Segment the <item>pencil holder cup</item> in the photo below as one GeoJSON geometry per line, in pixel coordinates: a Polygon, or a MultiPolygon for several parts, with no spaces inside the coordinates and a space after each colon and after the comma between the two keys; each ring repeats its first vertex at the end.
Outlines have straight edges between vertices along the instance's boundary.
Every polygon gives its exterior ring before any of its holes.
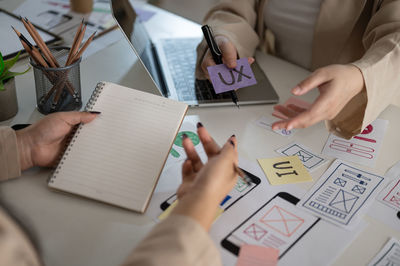
{"type": "Polygon", "coordinates": [[[79,59],[75,62],[67,66],[65,66],[68,56],[69,48],[61,47],[55,47],[50,50],[60,66],[64,67],[50,68],[46,68],[35,63],[31,57],[31,62],[30,62],[33,68],[34,74],[38,111],[45,114],[62,111],[67,111],[78,110],[82,107],[80,76],[80,65],[81,59],[79,59]]]}

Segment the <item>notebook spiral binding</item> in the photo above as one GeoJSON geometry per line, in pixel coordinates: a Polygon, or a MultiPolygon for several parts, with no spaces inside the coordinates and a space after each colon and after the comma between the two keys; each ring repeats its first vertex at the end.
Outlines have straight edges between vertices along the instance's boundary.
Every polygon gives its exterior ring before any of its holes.
{"type": "MultiPolygon", "coordinates": [[[[49,184],[54,182],[54,180],[59,172],[59,171],[62,166],[64,161],[68,155],[78,136],[82,127],[82,124],[78,124],[80,125],[75,126],[73,130],[67,139],[64,151],[60,154],[60,157],[57,163],[58,165],[54,172],[50,177],[48,181],[49,184]]],[[[92,111],[92,109],[98,98],[105,84],[104,82],[99,82],[94,89],[92,94],[85,107],[85,111],[92,111]]]]}

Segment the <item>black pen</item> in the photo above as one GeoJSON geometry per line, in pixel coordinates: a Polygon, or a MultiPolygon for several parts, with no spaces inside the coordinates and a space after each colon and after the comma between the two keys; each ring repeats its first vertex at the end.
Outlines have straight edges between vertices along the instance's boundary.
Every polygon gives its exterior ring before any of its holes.
{"type": "MultiPolygon", "coordinates": [[[[203,34],[206,41],[210,50],[212,57],[216,64],[222,64],[222,53],[217,44],[212,33],[211,27],[207,25],[203,25],[202,28],[203,34]]],[[[235,91],[236,90],[231,90],[230,92],[233,103],[239,108],[238,99],[237,95],[235,91]]]]}

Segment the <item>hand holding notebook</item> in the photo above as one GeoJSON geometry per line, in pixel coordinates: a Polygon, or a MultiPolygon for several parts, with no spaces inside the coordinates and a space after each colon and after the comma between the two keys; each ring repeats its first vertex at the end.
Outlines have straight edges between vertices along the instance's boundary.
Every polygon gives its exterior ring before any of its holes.
{"type": "Polygon", "coordinates": [[[101,115],[91,123],[79,126],[53,175],[49,181],[49,187],[55,189],[94,199],[114,205],[140,212],[144,212],[148,204],[171,147],[187,109],[186,104],[167,99],[162,97],[110,83],[99,83],[86,107],[88,111],[94,110],[100,111],[101,115]]]}

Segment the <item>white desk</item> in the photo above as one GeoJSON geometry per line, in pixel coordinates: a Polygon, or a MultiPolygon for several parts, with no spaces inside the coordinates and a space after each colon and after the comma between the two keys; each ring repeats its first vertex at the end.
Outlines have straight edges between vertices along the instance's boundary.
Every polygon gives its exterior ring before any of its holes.
{"type": "MultiPolygon", "coordinates": [[[[20,212],[37,234],[42,248],[42,255],[47,265],[119,265],[133,248],[155,224],[148,216],[134,213],[93,201],[69,195],[53,192],[48,189],[46,181],[51,170],[35,168],[25,172],[21,178],[1,183],[1,196],[20,212]]],[[[251,161],[257,159],[277,156],[274,150],[293,140],[298,140],[316,151],[321,151],[328,135],[322,122],[310,128],[301,130],[290,140],[255,126],[253,121],[263,115],[272,113],[273,105],[261,105],[259,106],[243,106],[239,109],[231,107],[199,109],[190,109],[188,114],[196,114],[219,143],[223,143],[233,132],[238,138],[240,155],[251,161]],[[224,121],[223,127],[220,121],[224,121]]],[[[83,102],[86,102],[96,83],[101,80],[109,81],[132,87],[154,86],[149,77],[145,74],[125,40],[121,41],[92,56],[82,63],[81,71],[83,95],[83,102]]],[[[336,261],[335,265],[365,265],[380,249],[390,235],[400,239],[400,233],[384,226],[379,222],[369,217],[364,218],[369,223],[365,230],[336,261]]],[[[306,76],[308,72],[298,67],[271,56],[258,53],[256,57],[277,91],[283,103],[290,95],[290,88],[306,76]]],[[[400,128],[398,121],[400,109],[390,105],[379,117],[391,121],[375,169],[362,168],[381,175],[400,158],[398,132],[400,128]]],[[[35,96],[32,70],[26,74],[16,78],[18,90],[19,111],[16,117],[0,125],[11,125],[17,123],[31,123],[42,117],[35,108],[35,96]]],[[[311,174],[315,182],[329,165],[325,165],[311,174]]],[[[161,11],[156,20],[164,20],[172,15],[161,11]]],[[[16,70],[25,69],[27,62],[26,58],[17,65],[16,70]]],[[[303,98],[310,101],[318,94],[314,91],[303,98]]],[[[308,189],[314,183],[305,183],[299,186],[308,189]]]]}

